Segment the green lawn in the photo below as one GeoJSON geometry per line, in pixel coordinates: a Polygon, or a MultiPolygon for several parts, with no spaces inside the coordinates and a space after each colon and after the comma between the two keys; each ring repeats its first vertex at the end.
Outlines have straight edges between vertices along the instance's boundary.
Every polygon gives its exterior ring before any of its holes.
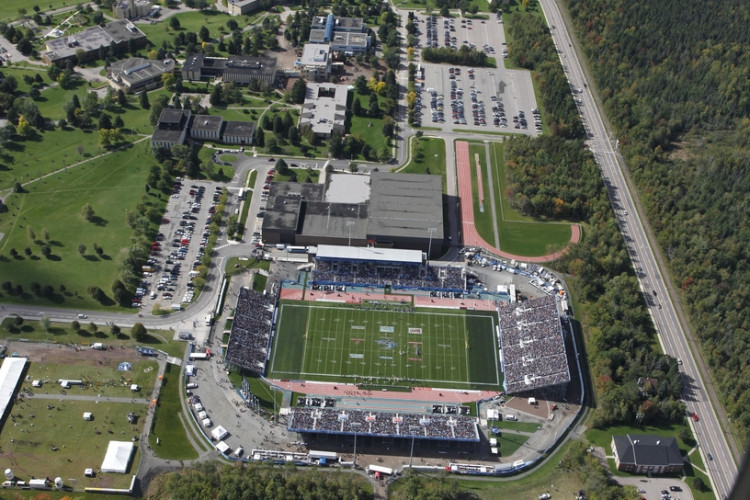
{"type": "MultiPolygon", "coordinates": [[[[440,10],[440,9],[433,0],[426,0],[417,2],[409,0],[396,2],[396,6],[400,9],[429,10],[435,11],[438,15],[440,10]]],[[[467,3],[467,7],[476,6],[479,11],[487,11],[489,7],[489,2],[486,0],[469,0],[467,3]]],[[[457,11],[457,9],[453,9],[453,13],[457,11]]]]}
{"type": "Polygon", "coordinates": [[[480,234],[489,243],[494,243],[494,235],[492,228],[491,208],[489,190],[494,190],[501,250],[522,256],[539,256],[562,249],[570,241],[571,229],[569,224],[563,223],[540,221],[521,215],[511,207],[506,197],[504,160],[502,143],[489,142],[491,165],[487,166],[483,143],[470,142],[470,162],[472,170],[473,191],[475,195],[474,202],[475,224],[480,234]],[[483,170],[483,185],[485,192],[485,202],[484,213],[479,213],[474,158],[474,152],[479,152],[483,170]],[[492,168],[493,183],[488,183],[487,167],[492,168]]]}
{"type": "MultiPolygon", "coordinates": [[[[20,18],[19,9],[24,8],[27,16],[32,16],[35,12],[32,7],[37,4],[42,9],[50,10],[68,6],[73,6],[77,4],[70,0],[47,0],[43,2],[35,3],[30,2],[27,0],[3,0],[0,4],[0,21],[6,22],[12,20],[20,18]]],[[[45,11],[39,11],[43,13],[45,11]]]]}
{"type": "MultiPolygon", "coordinates": [[[[0,243],[0,276],[14,286],[23,286],[21,293],[0,292],[2,301],[13,303],[34,303],[91,309],[101,309],[102,305],[93,299],[88,292],[88,286],[98,286],[110,295],[112,283],[118,275],[121,263],[131,243],[132,231],[126,224],[125,210],[134,210],[144,194],[143,186],[149,168],[155,161],[150,153],[148,141],[144,141],[128,149],[107,155],[30,184],[26,193],[11,195],[7,200],[9,211],[0,216],[0,231],[4,236],[0,243]],[[52,286],[56,292],[51,300],[32,296],[30,292],[32,282],[52,286]],[[96,214],[90,223],[81,216],[81,208],[89,203],[96,214]],[[41,248],[46,242],[51,248],[51,256],[47,259],[41,255],[41,248]],[[104,250],[100,256],[92,250],[95,242],[104,250]],[[79,244],[87,246],[84,256],[79,255],[79,244]],[[44,228],[48,231],[49,241],[43,241],[44,228]],[[13,248],[19,253],[15,258],[10,255],[13,248]],[[30,248],[31,256],[25,254],[25,248],[30,248]]],[[[163,207],[167,200],[150,196],[157,207],[163,207]]]]}
{"type": "MultiPolygon", "coordinates": [[[[184,394],[180,381],[179,368],[167,363],[162,382],[162,387],[158,400],[152,429],[149,435],[149,444],[156,454],[161,458],[177,460],[187,460],[197,458],[198,454],[188,439],[185,429],[179,419],[182,409],[180,400],[184,394]],[[155,443],[158,436],[160,444],[155,443]]],[[[184,415],[186,424],[192,425],[192,417],[184,415]]]]}
{"type": "MultiPolygon", "coordinates": [[[[351,116],[351,124],[349,132],[353,135],[362,137],[365,142],[376,154],[384,147],[388,145],[387,138],[382,134],[383,120],[381,117],[375,118],[367,116],[351,116]]],[[[369,95],[360,94],[356,91],[352,91],[353,99],[358,98],[361,102],[363,113],[366,113],[369,108],[369,95]]],[[[386,98],[383,96],[378,96],[378,104],[382,112],[386,98]]],[[[357,159],[363,159],[359,157],[357,159]]]]}
{"type": "Polygon", "coordinates": [[[475,227],[482,238],[487,242],[494,246],[495,238],[495,229],[492,217],[491,191],[492,185],[489,181],[487,166],[485,144],[482,142],[469,142],[469,160],[471,172],[472,186],[472,191],[475,195],[473,200],[474,208],[474,219],[475,227]],[[482,183],[482,197],[478,196],[479,190],[479,179],[476,166],[475,155],[479,155],[479,160],[481,169],[482,183]]]}
{"type": "Polygon", "coordinates": [[[282,304],[278,328],[269,371],[271,377],[334,381],[342,380],[412,386],[417,385],[445,387],[498,389],[502,383],[496,353],[493,316],[478,312],[454,311],[402,312],[395,308],[391,310],[372,310],[349,306],[322,306],[300,302],[282,304]]]}
{"type": "Polygon", "coordinates": [[[141,456],[137,441],[128,474],[98,473],[95,478],[85,478],[84,468],[98,470],[106,452],[109,441],[113,439],[127,441],[144,434],[143,425],[148,407],[144,404],[118,403],[96,404],[96,401],[77,401],[39,398],[25,400],[12,406],[11,412],[14,416],[14,422],[6,422],[0,434],[0,444],[17,477],[28,480],[29,476],[44,477],[62,477],[67,484],[80,488],[95,487],[128,488],[138,466],[141,456]],[[139,417],[136,425],[129,424],[126,417],[132,411],[139,417]],[[83,412],[93,412],[93,420],[86,421],[82,419],[83,412]]]}
{"type": "Polygon", "coordinates": [[[274,182],[289,182],[293,176],[296,176],[296,182],[305,183],[309,177],[312,183],[318,183],[320,174],[320,170],[312,169],[309,170],[304,168],[289,168],[289,174],[283,175],[276,171],[274,175],[274,182]]]}
{"type": "Polygon", "coordinates": [[[540,425],[536,423],[528,422],[515,422],[504,420],[498,422],[493,422],[493,426],[502,429],[506,429],[529,433],[535,433],[540,429],[540,425]]]}
{"type": "Polygon", "coordinates": [[[445,147],[445,142],[442,138],[428,137],[417,138],[415,136],[412,140],[412,154],[410,162],[398,172],[402,173],[411,173],[440,175],[442,180],[442,188],[444,193],[446,189],[446,170],[445,147]]]}
{"type": "MultiPolygon", "coordinates": [[[[30,320],[25,320],[20,327],[12,327],[13,318],[7,317],[0,324],[0,338],[13,340],[21,338],[39,342],[45,341],[65,345],[74,345],[87,346],[97,342],[116,347],[132,347],[138,344],[131,337],[131,328],[122,327],[119,336],[112,335],[110,327],[97,325],[97,331],[92,333],[89,329],[89,322],[84,319],[77,320],[80,324],[81,329],[75,332],[70,323],[61,323],[51,322],[47,333],[43,328],[40,321],[30,320]]],[[[142,344],[162,350],[176,357],[182,357],[185,352],[186,342],[171,340],[174,332],[167,330],[148,330],[148,338],[142,344]]]]}

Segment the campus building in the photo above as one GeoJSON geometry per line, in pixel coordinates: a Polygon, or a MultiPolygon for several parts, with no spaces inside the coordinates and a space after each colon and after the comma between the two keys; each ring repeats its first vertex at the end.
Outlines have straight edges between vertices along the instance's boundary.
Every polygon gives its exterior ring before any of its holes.
{"type": "Polygon", "coordinates": [[[175,68],[175,62],[173,59],[155,60],[151,60],[138,57],[113,62],[107,69],[107,77],[111,86],[129,93],[134,93],[143,90],[150,90],[161,86],[162,80],[162,75],[166,73],[173,73],[175,68]]]}
{"type": "Polygon", "coordinates": [[[231,56],[227,58],[208,57],[203,54],[190,54],[186,59],[182,69],[182,78],[187,81],[197,81],[205,79],[213,79],[225,82],[246,85],[253,80],[257,80],[268,85],[273,85],[276,77],[276,59],[264,57],[231,56]]]}
{"type": "MultiPolygon", "coordinates": [[[[146,16],[155,8],[149,0],[118,0],[113,3],[112,8],[113,15],[118,19],[135,19],[146,16]]],[[[158,5],[157,8],[161,8],[158,5]]]]}
{"type": "Polygon", "coordinates": [[[322,139],[329,139],[334,130],[343,134],[345,130],[348,92],[348,86],[325,83],[307,83],[306,94],[299,121],[300,128],[306,125],[310,126],[315,134],[322,139]]]}
{"type": "Polygon", "coordinates": [[[342,52],[350,54],[366,52],[370,46],[371,38],[367,34],[367,27],[362,18],[335,17],[332,13],[325,16],[317,16],[313,18],[309,39],[310,43],[323,44],[329,44],[332,52],[342,52]]]}
{"type": "Polygon", "coordinates": [[[310,81],[327,81],[331,74],[332,62],[329,44],[309,43],[304,46],[302,57],[299,61],[300,75],[310,81]]]}
{"type": "Polygon", "coordinates": [[[170,149],[176,145],[182,145],[186,139],[192,113],[188,110],[164,109],[161,114],[158,122],[155,127],[150,143],[152,148],[161,148],[170,149]]]}
{"type": "Polygon", "coordinates": [[[268,244],[313,245],[324,244],[328,245],[386,247],[419,250],[431,253],[430,259],[441,254],[444,237],[442,188],[440,176],[413,174],[397,174],[385,172],[373,172],[370,176],[341,174],[330,175],[325,184],[291,183],[271,183],[262,229],[264,242],[268,244]]]}
{"type": "Polygon", "coordinates": [[[126,48],[132,43],[138,49],[146,46],[148,41],[144,33],[130,21],[125,19],[99,26],[91,27],[73,35],[47,40],[46,45],[46,51],[41,54],[44,61],[48,64],[63,64],[69,60],[77,63],[80,56],[85,60],[95,59],[98,55],[100,48],[108,49],[112,47],[121,50],[126,48]]]}
{"type": "Polygon", "coordinates": [[[260,0],[228,0],[227,11],[230,15],[235,16],[243,15],[253,11],[259,8],[260,0]]]}
{"type": "Polygon", "coordinates": [[[624,436],[612,436],[611,445],[617,470],[639,474],[660,474],[683,473],[683,461],[675,438],[652,435],[629,434],[624,436]]]}
{"type": "Polygon", "coordinates": [[[184,144],[186,139],[210,141],[227,144],[252,145],[254,134],[254,122],[226,121],[221,116],[205,115],[194,115],[188,110],[164,109],[161,114],[150,143],[152,148],[163,148],[170,149],[174,146],[184,144]]]}

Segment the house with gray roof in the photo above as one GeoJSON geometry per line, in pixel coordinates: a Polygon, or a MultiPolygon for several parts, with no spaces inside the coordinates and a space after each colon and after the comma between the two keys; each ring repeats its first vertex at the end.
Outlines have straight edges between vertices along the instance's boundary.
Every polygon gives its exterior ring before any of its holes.
{"type": "Polygon", "coordinates": [[[617,470],[639,474],[659,474],[682,473],[684,464],[675,438],[669,437],[661,437],[657,435],[630,434],[623,436],[613,436],[611,444],[617,470]]]}

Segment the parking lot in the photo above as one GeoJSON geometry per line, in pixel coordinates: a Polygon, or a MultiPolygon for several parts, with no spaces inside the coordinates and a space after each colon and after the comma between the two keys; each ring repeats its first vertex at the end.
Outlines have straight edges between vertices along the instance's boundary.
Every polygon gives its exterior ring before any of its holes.
{"type": "Polygon", "coordinates": [[[198,274],[197,268],[203,255],[209,236],[210,220],[221,193],[221,188],[210,183],[197,181],[187,181],[177,178],[156,239],[152,244],[150,257],[143,269],[143,278],[133,303],[133,307],[151,307],[158,302],[162,309],[177,308],[193,301],[193,280],[198,274]]]}
{"type": "Polygon", "coordinates": [[[530,72],[523,70],[512,70],[504,68],[503,55],[506,46],[503,26],[499,19],[492,17],[488,20],[449,18],[434,16],[417,15],[419,30],[419,47],[448,47],[458,50],[462,46],[468,46],[495,58],[500,68],[481,68],[421,62],[424,72],[424,84],[418,100],[422,125],[441,128],[444,132],[458,128],[521,133],[532,135],[541,134],[541,117],[538,113],[530,72]]]}

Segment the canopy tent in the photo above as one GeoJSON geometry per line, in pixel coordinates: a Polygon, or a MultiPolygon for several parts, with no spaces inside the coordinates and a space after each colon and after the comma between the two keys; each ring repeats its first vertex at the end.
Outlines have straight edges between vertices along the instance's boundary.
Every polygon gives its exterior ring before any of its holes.
{"type": "Polygon", "coordinates": [[[222,426],[220,425],[211,431],[212,437],[215,441],[220,441],[224,439],[229,434],[228,431],[222,426]]]}
{"type": "Polygon", "coordinates": [[[224,441],[220,441],[216,446],[216,449],[221,453],[226,454],[230,449],[230,448],[224,441]]]}
{"type": "Polygon", "coordinates": [[[130,362],[124,361],[126,362],[121,362],[118,366],[117,371],[124,372],[124,371],[128,371],[132,369],[132,365],[130,362]]]}
{"type": "Polygon", "coordinates": [[[104,460],[101,466],[101,472],[126,473],[134,450],[134,442],[110,441],[107,450],[104,460]]]}

